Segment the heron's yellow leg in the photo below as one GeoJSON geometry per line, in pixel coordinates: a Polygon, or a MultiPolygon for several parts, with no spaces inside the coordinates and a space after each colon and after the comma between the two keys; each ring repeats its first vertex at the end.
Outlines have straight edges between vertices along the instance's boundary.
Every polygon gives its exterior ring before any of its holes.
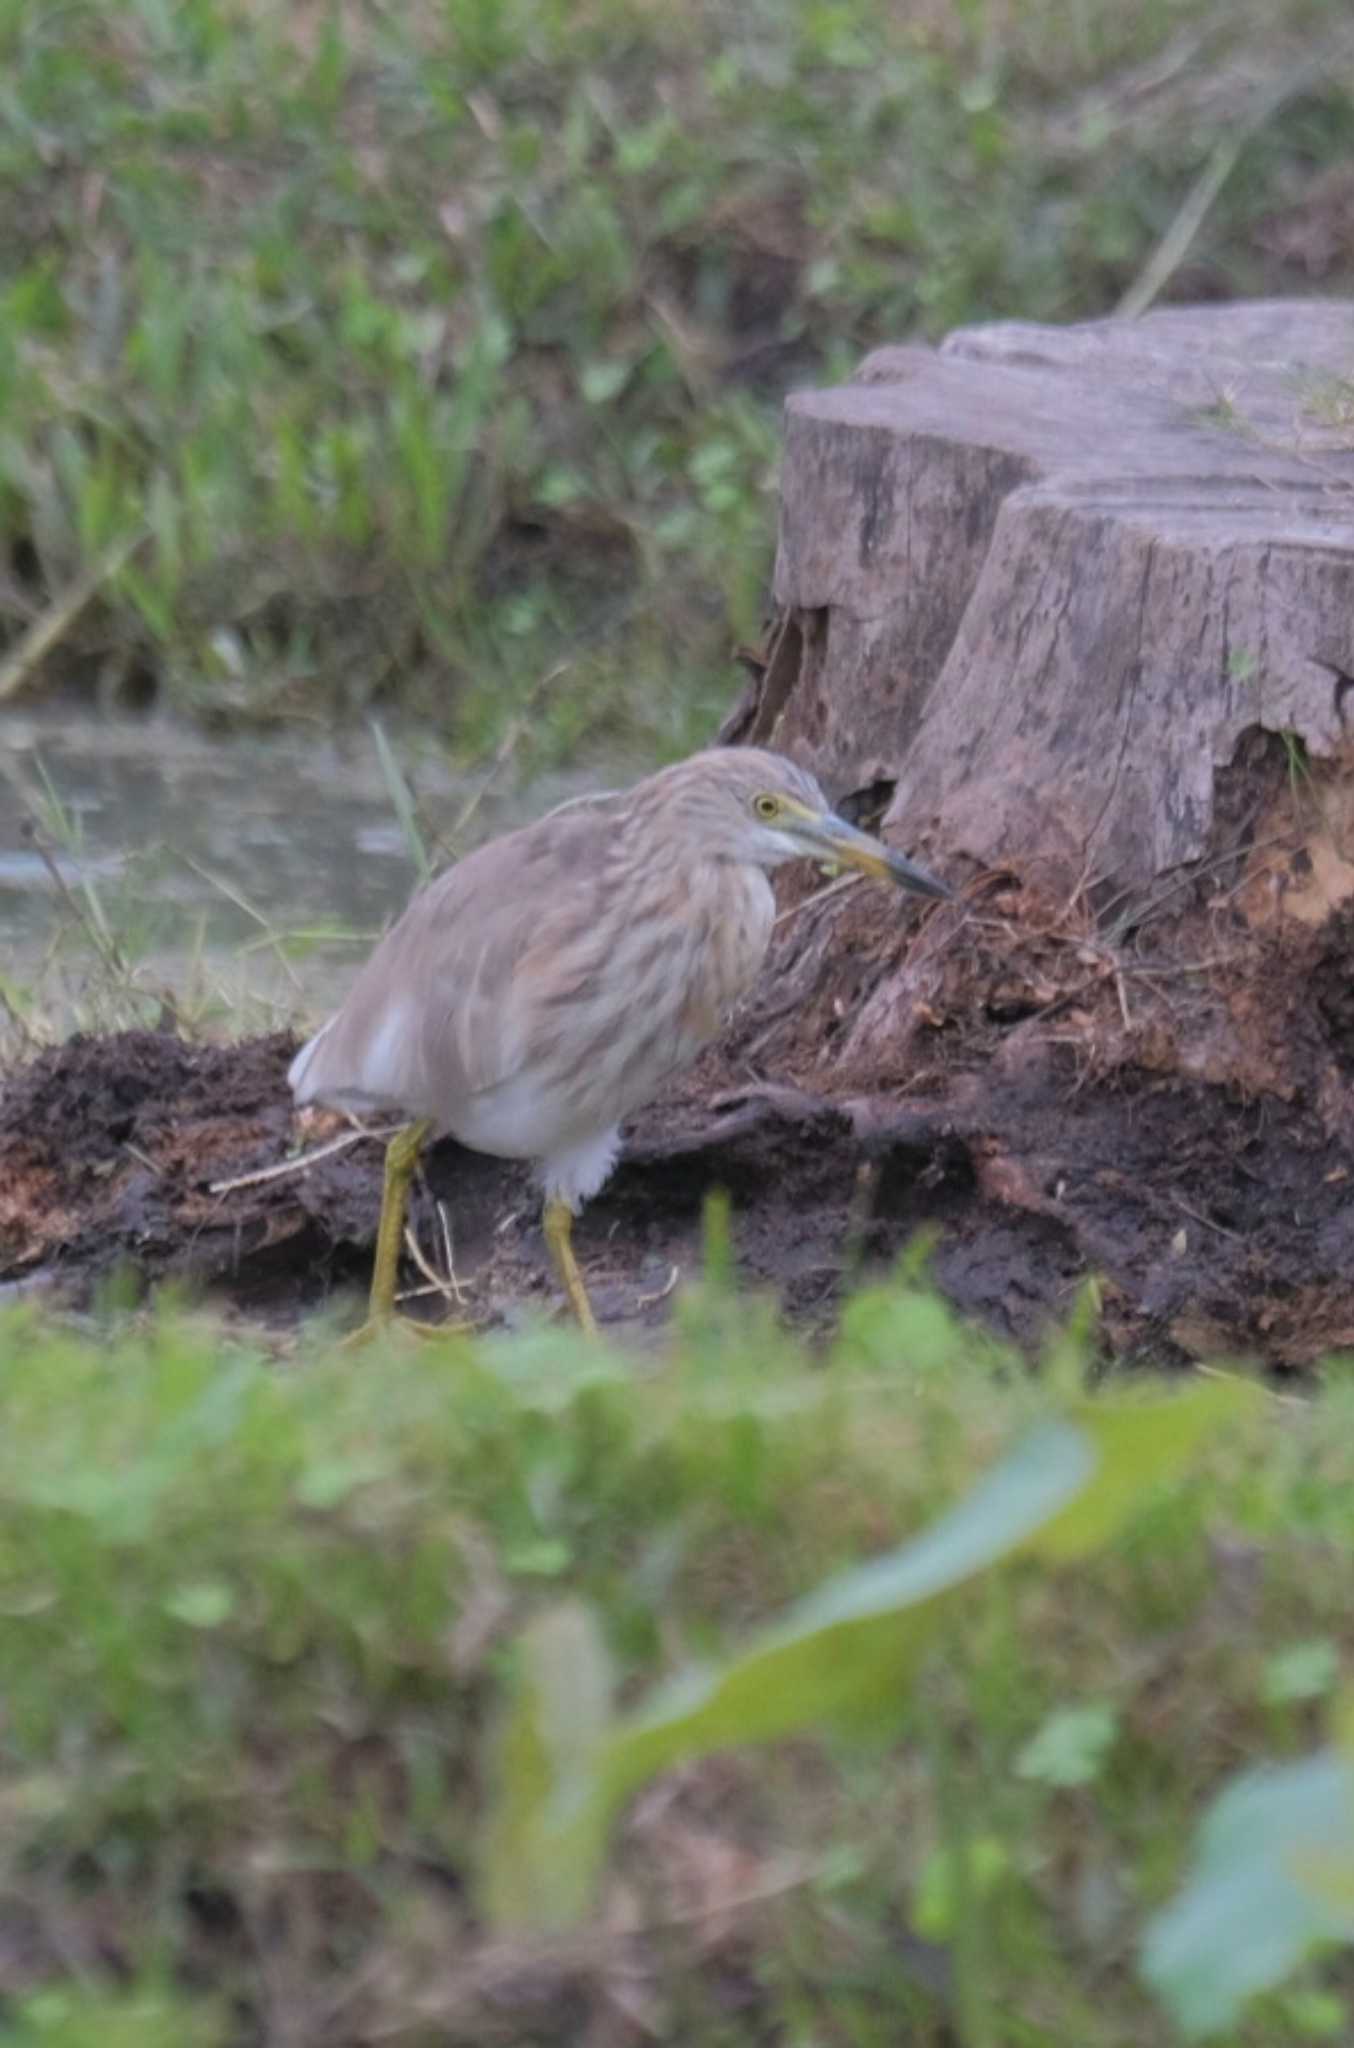
{"type": "Polygon", "coordinates": [[[422,1150],[432,1128],[430,1120],[422,1119],[403,1127],[390,1139],[385,1156],[383,1196],[369,1301],[369,1321],[376,1322],[388,1320],[394,1312],[399,1259],[402,1245],[409,1190],[422,1150]]]}
{"type": "Polygon", "coordinates": [[[583,1331],[590,1336],[597,1335],[597,1328],[585,1286],[573,1252],[571,1240],[573,1215],[567,1202],[555,1197],[545,1203],[543,1221],[546,1241],[569,1302],[583,1331]]]}
{"type": "Polygon", "coordinates": [[[471,1329],[471,1323],[418,1323],[406,1315],[395,1315],[395,1287],[399,1278],[399,1247],[404,1244],[404,1222],[410,1201],[410,1186],[432,1126],[430,1119],[399,1129],[385,1149],[385,1187],[381,1193],[381,1224],[377,1230],[377,1254],[371,1270],[371,1299],[367,1308],[367,1321],[344,1339],[344,1347],[366,1342],[395,1325],[417,1337],[444,1337],[453,1329],[471,1329]]]}
{"type": "Polygon", "coordinates": [[[417,1334],[430,1337],[442,1334],[437,1328],[396,1317],[394,1307],[409,1188],[423,1148],[432,1128],[431,1121],[424,1119],[403,1127],[390,1139],[385,1156],[383,1196],[366,1321],[344,1341],[345,1345],[361,1344],[398,1320],[417,1334]]]}

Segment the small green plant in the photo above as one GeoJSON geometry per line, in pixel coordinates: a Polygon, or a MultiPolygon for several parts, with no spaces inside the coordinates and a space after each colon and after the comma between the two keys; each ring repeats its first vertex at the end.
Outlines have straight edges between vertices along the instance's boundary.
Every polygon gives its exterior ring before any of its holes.
{"type": "Polygon", "coordinates": [[[1015,1760],[1019,1776],[1057,1788],[1071,1788],[1091,1784],[1098,1778],[1119,1728],[1116,1713],[1108,1703],[1094,1703],[1058,1709],[1047,1719],[1015,1760]]]}
{"type": "Polygon", "coordinates": [[[1262,1694],[1268,1705],[1283,1706],[1322,1698],[1332,1691],[1338,1679],[1340,1664],[1338,1647],[1328,1637],[1299,1643],[1275,1652],[1267,1659],[1262,1676],[1262,1694]]]}
{"type": "MultiPolygon", "coordinates": [[[[571,1608],[543,1616],[520,1646],[523,1671],[518,1702],[502,1738],[500,1803],[488,1840],[486,1894],[497,1919],[567,1924],[586,1910],[611,1821],[621,1804],[654,1773],[717,1750],[775,1739],[800,1729],[877,1709],[908,1685],[945,1607],[974,1574],[1023,1553],[1065,1563],[1109,1540],[1149,1483],[1179,1472],[1199,1439],[1251,1394],[1243,1382],[1213,1383],[1172,1399],[1100,1401],[1034,1433],[961,1504],[912,1544],[828,1583],[725,1667],[681,1675],[649,1705],[614,1718],[609,1705],[611,1686],[599,1631],[584,1612],[571,1608]]],[[[1075,1773],[1068,1775],[1074,1743],[1066,1721],[1056,1742],[1046,1729],[1020,1760],[1026,1773],[1065,1783],[1084,1783],[1113,1732],[1102,1724],[1103,1710],[1087,1709],[1076,1735],[1075,1773]]]]}

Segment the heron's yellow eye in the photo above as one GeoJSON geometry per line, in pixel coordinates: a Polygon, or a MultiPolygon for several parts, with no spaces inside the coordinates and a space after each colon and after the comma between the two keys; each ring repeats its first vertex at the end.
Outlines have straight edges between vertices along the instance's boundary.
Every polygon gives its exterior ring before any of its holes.
{"type": "Polygon", "coordinates": [[[774,822],[780,814],[780,803],[777,797],[769,793],[759,795],[754,798],[753,809],[757,817],[764,822],[774,822]]]}

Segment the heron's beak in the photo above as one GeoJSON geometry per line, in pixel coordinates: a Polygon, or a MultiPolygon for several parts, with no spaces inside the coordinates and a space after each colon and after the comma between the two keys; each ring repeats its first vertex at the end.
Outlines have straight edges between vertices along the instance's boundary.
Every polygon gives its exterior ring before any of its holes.
{"type": "Polygon", "coordinates": [[[796,817],[792,829],[814,858],[856,869],[877,879],[888,880],[920,895],[941,900],[951,899],[954,890],[919,865],[892,850],[877,839],[853,827],[835,814],[813,815],[806,811],[802,819],[796,817]]]}

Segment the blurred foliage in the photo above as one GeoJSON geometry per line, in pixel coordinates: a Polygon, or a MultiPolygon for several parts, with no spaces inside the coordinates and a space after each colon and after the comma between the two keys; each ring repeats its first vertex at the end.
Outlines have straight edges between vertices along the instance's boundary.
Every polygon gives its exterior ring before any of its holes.
{"type": "MultiPolygon", "coordinates": [[[[1180,1896],[1158,1914],[1147,1929],[1143,1964],[1190,2038],[1218,2037],[1234,2027],[1248,1998],[1283,1981],[1309,1950],[1324,1942],[1354,1942],[1354,1776],[1347,1744],[1345,1751],[1324,1751],[1301,1762],[1245,1771],[1221,1793],[1200,1830],[1196,1867],[1180,1896]]],[[[1337,2033],[1344,2035],[1344,2010],[1337,2033]]]]}
{"type": "Polygon", "coordinates": [[[1184,297],[1347,284],[1354,264],[1339,176],[1351,142],[1351,78],[1322,52],[1344,22],[1342,0],[954,1],[809,0],[660,9],[639,0],[300,1],[288,8],[250,0],[0,0],[0,612],[12,637],[92,566],[137,543],[51,659],[49,673],[94,689],[240,718],[340,714],[383,699],[432,716],[475,752],[526,704],[541,748],[566,751],[584,730],[618,726],[672,752],[703,736],[732,688],[731,648],[757,635],[772,541],[778,398],[789,384],[841,377],[867,346],[994,316],[1067,319],[1109,309],[1163,235],[1219,138],[1247,134],[1237,164],[1170,292],[1184,297]],[[568,688],[536,693],[562,660],[568,688]]]}
{"type": "Polygon", "coordinates": [[[1237,1410],[1249,1390],[1240,1382],[1212,1382],[1175,1398],[1097,1402],[1031,1433],[964,1501],[914,1542],[833,1579],[725,1667],[682,1674],[657,1699],[628,1716],[607,1720],[608,1679],[600,1639],[575,1612],[545,1615],[523,1648],[527,1674],[504,1738],[500,1807],[491,1839],[488,1896],[495,1918],[564,1925],[587,1910],[609,1823],[619,1806],[655,1773],[712,1753],[859,1716],[890,1714],[953,1599],[976,1574],[1023,1553],[1066,1563],[1107,1541],[1152,1487],[1180,1471],[1203,1433],[1237,1410]]]}
{"type": "MultiPolygon", "coordinates": [[[[1354,1645],[1346,1568],[1354,1531],[1354,1386],[1336,1374],[1309,1405],[1281,1404],[1234,1381],[1083,1395],[1088,1335],[1060,1337],[1042,1374],[960,1323],[908,1272],[860,1297],[827,1355],[809,1356],[764,1302],[734,1291],[716,1263],[683,1298],[664,1353],[631,1358],[556,1328],[351,1353],[318,1328],[265,1346],[182,1311],[130,1318],[107,1305],[77,1329],[14,1311],[0,1320],[0,1654],[6,1712],[0,1732],[0,2027],[20,2043],[141,2040],[606,2044],[637,2009],[652,2037],[727,2048],[777,2041],[1123,2045],[1183,2039],[1137,1962],[1153,1916],[1185,1882],[1198,1817],[1242,1759],[1303,1756],[1322,1733],[1314,1644],[1347,1668],[1354,1645]],[[598,1910],[572,1935],[488,1929],[476,1902],[515,1839],[547,1858],[600,1782],[612,1841],[600,1863],[515,1865],[554,1921],[598,1879],[598,1910]]],[[[1252,1973],[1225,2037],[1236,2048],[1345,2036],[1354,1968],[1296,1939],[1280,1972],[1252,1973]]]]}

